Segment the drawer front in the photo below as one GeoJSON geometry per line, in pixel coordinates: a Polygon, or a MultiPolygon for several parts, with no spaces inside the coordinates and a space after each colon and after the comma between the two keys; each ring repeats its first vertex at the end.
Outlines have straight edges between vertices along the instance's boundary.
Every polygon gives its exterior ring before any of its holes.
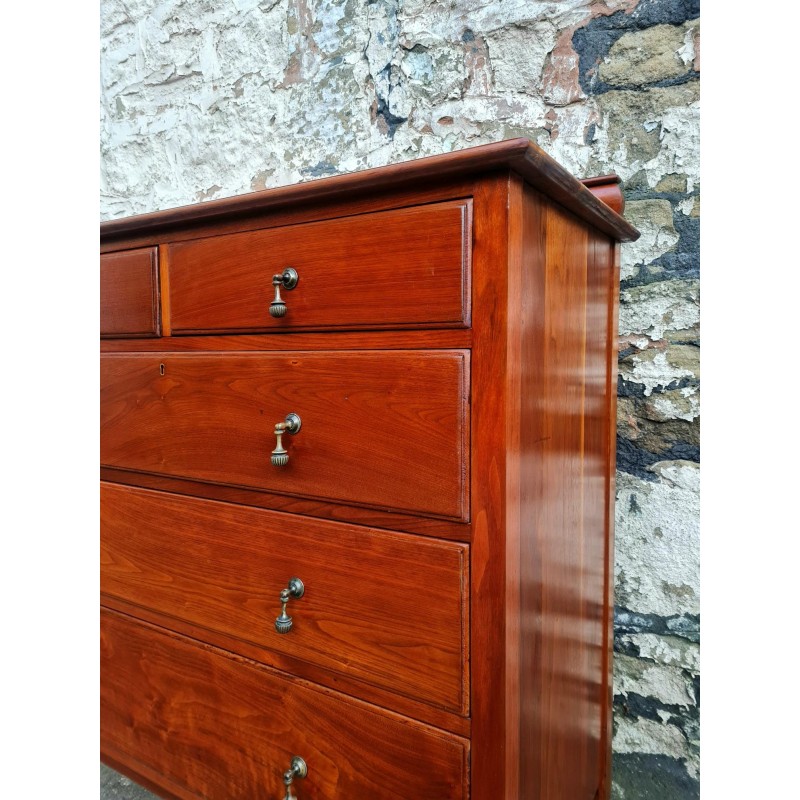
{"type": "Polygon", "coordinates": [[[101,337],[154,337],[160,335],[160,325],[157,248],[151,247],[100,255],[100,319],[101,337]]]}
{"type": "Polygon", "coordinates": [[[464,351],[340,351],[328,352],[189,354],[104,354],[101,358],[101,461],[102,465],[287,494],[458,519],[467,518],[468,353],[464,351]],[[285,466],[273,466],[270,455],[276,448],[275,426],[293,412],[301,418],[300,432],[281,436],[289,460],[285,466]]]}
{"type": "Polygon", "coordinates": [[[164,784],[174,795],[212,800],[277,800],[286,794],[282,778],[294,756],[301,756],[307,764],[307,777],[297,780],[292,788],[298,800],[338,800],[367,797],[377,800],[407,800],[414,797],[460,800],[467,797],[468,742],[371,706],[223,655],[110,612],[101,613],[101,749],[109,758],[165,776],[164,784]]]}
{"type": "Polygon", "coordinates": [[[218,331],[269,331],[302,328],[386,328],[402,326],[460,325],[468,324],[470,226],[469,201],[457,201],[221,236],[170,245],[169,250],[171,325],[173,334],[218,331]],[[289,266],[298,273],[297,285],[291,290],[280,290],[287,309],[285,316],[273,319],[269,310],[275,294],[271,279],[289,266]]]}
{"type": "Polygon", "coordinates": [[[286,655],[458,713],[467,713],[468,546],[376,530],[110,484],[101,484],[101,592],[190,623],[182,628],[190,634],[198,625],[258,646],[265,663],[281,667],[274,654],[286,655]],[[305,591],[300,598],[290,597],[285,614],[292,619],[287,633],[278,633],[275,623],[282,609],[281,592],[293,577],[300,577],[305,591]]]}

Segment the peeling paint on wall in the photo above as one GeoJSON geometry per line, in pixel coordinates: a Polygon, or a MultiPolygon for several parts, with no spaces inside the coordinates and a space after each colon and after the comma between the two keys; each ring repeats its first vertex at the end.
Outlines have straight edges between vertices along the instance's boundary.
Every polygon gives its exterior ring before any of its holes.
{"type": "Polygon", "coordinates": [[[157,210],[527,135],[577,176],[618,172],[627,198],[626,216],[643,232],[640,240],[623,248],[620,325],[617,516],[617,577],[614,798],[698,798],[699,728],[698,479],[699,443],[699,3],[695,0],[495,0],[101,0],[101,206],[104,219],[157,210]]]}

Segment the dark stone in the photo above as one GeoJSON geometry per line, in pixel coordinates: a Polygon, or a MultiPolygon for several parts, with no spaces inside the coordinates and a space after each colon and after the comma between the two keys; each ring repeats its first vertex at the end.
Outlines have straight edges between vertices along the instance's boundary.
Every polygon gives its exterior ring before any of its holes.
{"type": "MultiPolygon", "coordinates": [[[[608,54],[611,48],[625,33],[663,24],[681,25],[688,20],[698,18],[700,14],[699,0],[642,0],[630,15],[620,11],[608,16],[598,16],[575,32],[572,42],[574,50],[579,56],[579,79],[581,87],[586,95],[599,94],[618,88],[600,80],[597,74],[598,67],[608,54]]],[[[690,70],[686,75],[652,84],[652,86],[664,86],[675,85],[699,78],[699,73],[690,70]]]]}
{"type": "Polygon", "coordinates": [[[684,442],[675,442],[667,448],[658,452],[653,452],[642,447],[618,434],[617,439],[617,469],[647,481],[655,481],[658,477],[647,468],[651,465],[663,461],[684,460],[700,463],[700,446],[684,442]]]}
{"type": "Polygon", "coordinates": [[[648,481],[655,481],[656,477],[653,473],[648,471],[647,467],[658,460],[654,454],[640,448],[629,440],[617,434],[617,469],[648,481]]]}
{"type": "Polygon", "coordinates": [[[659,24],[665,24],[680,25],[689,20],[698,18],[700,14],[700,0],[642,0],[630,15],[633,28],[644,28],[659,24]]]}
{"type": "MultiPolygon", "coordinates": [[[[664,712],[670,716],[665,724],[672,724],[682,729],[685,735],[689,729],[693,730],[692,721],[699,720],[699,709],[695,706],[680,706],[672,704],[665,704],[650,696],[645,696],[632,692],[627,694],[614,696],[614,705],[615,713],[624,715],[633,719],[644,718],[664,724],[664,715],[658,712],[664,712]]],[[[689,679],[688,673],[684,670],[684,676],[689,679]]]]}
{"type": "Polygon", "coordinates": [[[650,420],[642,416],[635,402],[633,412],[637,419],[635,426],[620,426],[618,432],[621,437],[634,443],[639,449],[650,452],[660,460],[675,460],[678,453],[692,456],[691,458],[677,457],[680,460],[697,461],[699,457],[700,437],[700,421],[698,417],[691,421],[683,420],[671,420],[660,422],[650,420]]]}
{"type": "Polygon", "coordinates": [[[475,40],[475,34],[471,29],[467,28],[462,34],[462,41],[467,42],[471,42],[475,40]]]}
{"type": "MultiPolygon", "coordinates": [[[[645,388],[643,384],[630,381],[626,381],[622,375],[618,375],[617,392],[617,397],[624,397],[645,398],[645,388]]],[[[699,379],[692,377],[687,377],[673,381],[665,387],[654,387],[651,394],[659,394],[669,390],[681,389],[691,386],[699,386],[699,379]]],[[[622,361],[628,356],[634,353],[640,352],[638,348],[631,346],[620,351],[618,355],[618,361],[622,361]]]]}
{"type": "Polygon", "coordinates": [[[678,636],[696,643],[700,641],[700,620],[699,615],[676,615],[665,617],[654,614],[647,614],[636,612],[621,606],[615,606],[614,613],[615,651],[624,652],[622,648],[618,650],[618,642],[617,637],[625,634],[648,633],[678,636]]]}
{"type": "Polygon", "coordinates": [[[612,781],[618,789],[612,791],[612,797],[636,798],[636,800],[694,800],[700,797],[699,782],[689,775],[683,762],[668,756],[634,753],[614,754],[612,765],[612,781]]]}
{"type": "Polygon", "coordinates": [[[406,122],[408,118],[401,117],[393,114],[389,109],[388,98],[391,92],[391,75],[392,67],[388,63],[379,74],[385,76],[388,84],[387,95],[385,98],[376,94],[376,122],[379,117],[384,120],[389,138],[393,139],[396,131],[399,126],[406,122]]]}
{"type": "Polygon", "coordinates": [[[386,102],[383,98],[378,98],[376,114],[377,117],[383,117],[387,127],[387,131],[390,139],[393,139],[397,129],[401,125],[406,122],[408,118],[397,116],[391,113],[386,102]]]}
{"type": "Polygon", "coordinates": [[[326,176],[334,174],[337,172],[337,167],[330,162],[322,161],[314,166],[303,170],[303,174],[315,177],[326,176]]]}
{"type": "Polygon", "coordinates": [[[669,199],[673,204],[673,225],[680,238],[672,250],[663,254],[640,269],[636,275],[621,281],[621,290],[671,279],[686,279],[697,278],[700,273],[700,218],[685,215],[676,208],[677,202],[691,195],[679,195],[668,193],[651,192],[626,192],[626,198],[630,200],[647,199],[669,199]]]}

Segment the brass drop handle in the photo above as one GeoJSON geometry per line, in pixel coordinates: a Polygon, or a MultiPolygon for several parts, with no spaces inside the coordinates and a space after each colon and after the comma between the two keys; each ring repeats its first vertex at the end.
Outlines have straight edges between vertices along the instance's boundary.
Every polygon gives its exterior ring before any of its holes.
{"type": "Polygon", "coordinates": [[[281,287],[287,290],[292,290],[297,285],[298,279],[298,273],[292,267],[287,267],[282,273],[274,275],[272,279],[272,284],[275,289],[275,297],[270,305],[269,310],[270,315],[275,318],[280,318],[286,315],[287,311],[287,307],[280,293],[281,287]]]}
{"type": "Polygon", "coordinates": [[[291,767],[283,775],[283,781],[286,787],[286,792],[284,800],[295,800],[296,796],[293,792],[292,785],[296,778],[305,778],[308,773],[308,769],[306,763],[302,757],[298,756],[294,756],[291,761],[291,767]]]}
{"type": "Polygon", "coordinates": [[[280,634],[288,633],[291,629],[293,624],[292,618],[287,613],[287,605],[291,598],[299,599],[303,597],[304,593],[304,585],[301,579],[293,576],[289,581],[288,586],[281,590],[280,599],[282,606],[280,614],[275,620],[275,630],[280,634]]]}
{"type": "Polygon", "coordinates": [[[291,413],[286,416],[284,421],[276,424],[274,432],[277,441],[275,449],[271,452],[271,465],[280,467],[285,466],[288,462],[289,458],[288,453],[283,446],[282,437],[286,432],[292,435],[297,434],[301,427],[301,418],[295,413],[291,413]]]}

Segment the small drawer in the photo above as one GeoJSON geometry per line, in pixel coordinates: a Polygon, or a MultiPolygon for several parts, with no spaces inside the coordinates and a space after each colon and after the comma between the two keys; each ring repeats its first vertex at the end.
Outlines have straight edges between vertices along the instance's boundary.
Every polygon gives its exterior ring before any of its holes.
{"type": "Polygon", "coordinates": [[[100,260],[100,332],[102,337],[156,337],[160,335],[160,322],[157,247],[139,249],[102,254],[100,260]]]}
{"type": "Polygon", "coordinates": [[[296,756],[304,760],[306,776],[294,778],[291,788],[298,800],[342,800],[346,798],[467,800],[469,742],[332,691],[324,690],[168,634],[112,612],[101,612],[101,752],[105,758],[145,777],[152,776],[168,796],[214,800],[277,800],[287,794],[283,776],[296,756]]]}
{"type": "Polygon", "coordinates": [[[318,352],[105,354],[101,356],[101,463],[105,466],[343,503],[462,520],[468,518],[467,467],[469,356],[467,351],[322,351],[318,352]],[[285,426],[293,413],[300,419],[299,432],[276,434],[276,425],[285,426]]]}
{"type": "MultiPolygon", "coordinates": [[[[110,484],[101,484],[101,592],[176,619],[169,627],[192,634],[196,625],[257,646],[262,662],[281,668],[280,656],[288,656],[465,716],[468,711],[467,639],[468,623],[468,549],[466,545],[330,522],[110,484]]],[[[235,651],[236,641],[225,646],[235,651]]]]}
{"type": "Polygon", "coordinates": [[[304,329],[327,329],[456,326],[468,325],[470,228],[470,204],[462,200],[208,238],[169,245],[171,328],[173,334],[304,329]],[[296,271],[297,283],[292,289],[280,288],[286,314],[276,317],[274,275],[281,275],[287,267],[296,271]]]}

